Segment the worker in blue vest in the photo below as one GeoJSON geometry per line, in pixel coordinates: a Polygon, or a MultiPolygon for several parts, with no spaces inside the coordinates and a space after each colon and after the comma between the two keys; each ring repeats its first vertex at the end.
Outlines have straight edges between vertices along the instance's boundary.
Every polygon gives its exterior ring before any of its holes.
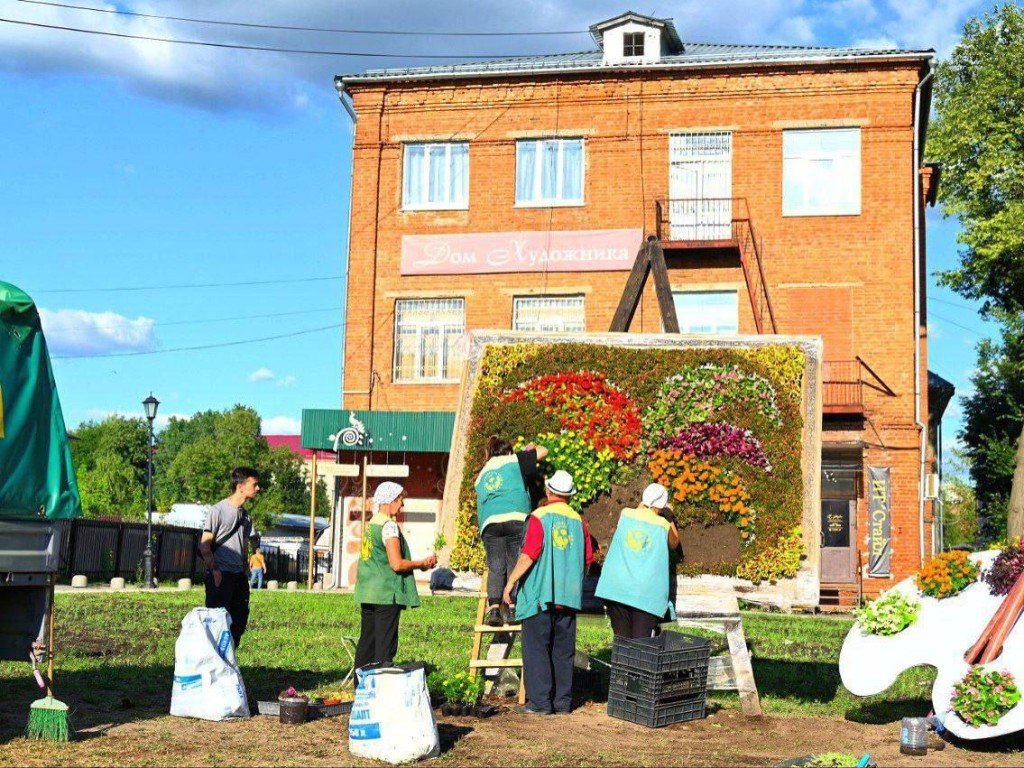
{"type": "Polygon", "coordinates": [[[488,609],[485,621],[489,626],[500,626],[511,622],[514,605],[508,608],[502,604],[502,591],[517,560],[522,544],[525,522],[533,507],[527,484],[538,474],[538,462],[548,454],[547,447],[528,445],[521,451],[514,453],[510,443],[492,435],[485,446],[485,463],[475,481],[478,520],[486,556],[488,575],[487,581],[488,609]]]}
{"type": "Polygon", "coordinates": [[[668,503],[668,490],[660,484],[650,484],[643,492],[641,505],[637,509],[625,508],[620,514],[619,521],[602,568],[595,595],[604,600],[615,636],[623,638],[645,638],[658,634],[662,621],[675,619],[675,610],[669,598],[670,564],[669,553],[679,545],[679,536],[668,503]]]}
{"type": "Polygon", "coordinates": [[[571,711],[571,696],[576,634],[576,613],[582,608],[582,585],[585,569],[593,560],[589,530],[584,520],[567,502],[577,492],[573,479],[566,471],[558,470],[545,482],[546,500],[528,519],[521,553],[504,589],[503,600],[506,605],[511,605],[513,588],[522,579],[514,616],[522,623],[522,647],[527,704],[514,710],[521,714],[562,714],[571,711]]]}

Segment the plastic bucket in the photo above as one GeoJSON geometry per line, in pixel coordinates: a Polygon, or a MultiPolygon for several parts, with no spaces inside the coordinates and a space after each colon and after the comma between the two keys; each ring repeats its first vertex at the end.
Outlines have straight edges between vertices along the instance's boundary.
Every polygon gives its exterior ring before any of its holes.
{"type": "Polygon", "coordinates": [[[308,711],[308,700],[304,698],[281,697],[279,700],[279,722],[283,724],[300,724],[306,722],[308,711]]]}

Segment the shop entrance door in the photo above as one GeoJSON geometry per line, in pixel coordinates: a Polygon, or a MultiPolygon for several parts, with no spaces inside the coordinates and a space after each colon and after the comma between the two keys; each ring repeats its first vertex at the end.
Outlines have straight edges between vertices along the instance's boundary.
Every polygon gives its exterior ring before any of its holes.
{"type": "Polygon", "coordinates": [[[821,582],[826,583],[854,583],[856,575],[856,500],[834,499],[821,499],[821,582]]]}

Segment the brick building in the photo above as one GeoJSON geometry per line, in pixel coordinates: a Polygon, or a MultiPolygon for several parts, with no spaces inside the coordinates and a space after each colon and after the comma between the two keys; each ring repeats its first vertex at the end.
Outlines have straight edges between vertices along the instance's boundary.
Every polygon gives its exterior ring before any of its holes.
{"type": "MultiPolygon", "coordinates": [[[[592,26],[595,51],[420,68],[377,70],[336,78],[340,99],[356,119],[342,404],[336,420],[368,411],[436,412],[454,409],[460,372],[458,339],[466,329],[607,330],[642,238],[655,234],[664,248],[681,333],[821,335],[825,352],[823,482],[823,596],[851,592],[867,566],[869,522],[867,467],[889,467],[891,482],[891,566],[863,583],[871,593],[908,574],[940,545],[935,505],[923,496],[934,468],[925,425],[941,416],[929,410],[926,333],[924,205],[934,199],[939,170],[922,162],[931,90],[933,52],[683,43],[672,21],[628,13],[592,26]]],[[[662,321],[649,283],[630,331],[659,332],[662,321]]],[[[309,429],[302,437],[306,447],[326,447],[326,430],[309,429]]]]}

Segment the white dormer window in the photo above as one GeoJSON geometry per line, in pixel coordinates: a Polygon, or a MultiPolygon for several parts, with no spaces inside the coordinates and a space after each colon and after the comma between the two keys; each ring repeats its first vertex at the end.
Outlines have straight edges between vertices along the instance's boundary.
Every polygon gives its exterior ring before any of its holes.
{"type": "Polygon", "coordinates": [[[645,49],[645,38],[646,36],[644,32],[628,32],[623,34],[623,54],[625,58],[639,57],[643,57],[645,49]]]}

